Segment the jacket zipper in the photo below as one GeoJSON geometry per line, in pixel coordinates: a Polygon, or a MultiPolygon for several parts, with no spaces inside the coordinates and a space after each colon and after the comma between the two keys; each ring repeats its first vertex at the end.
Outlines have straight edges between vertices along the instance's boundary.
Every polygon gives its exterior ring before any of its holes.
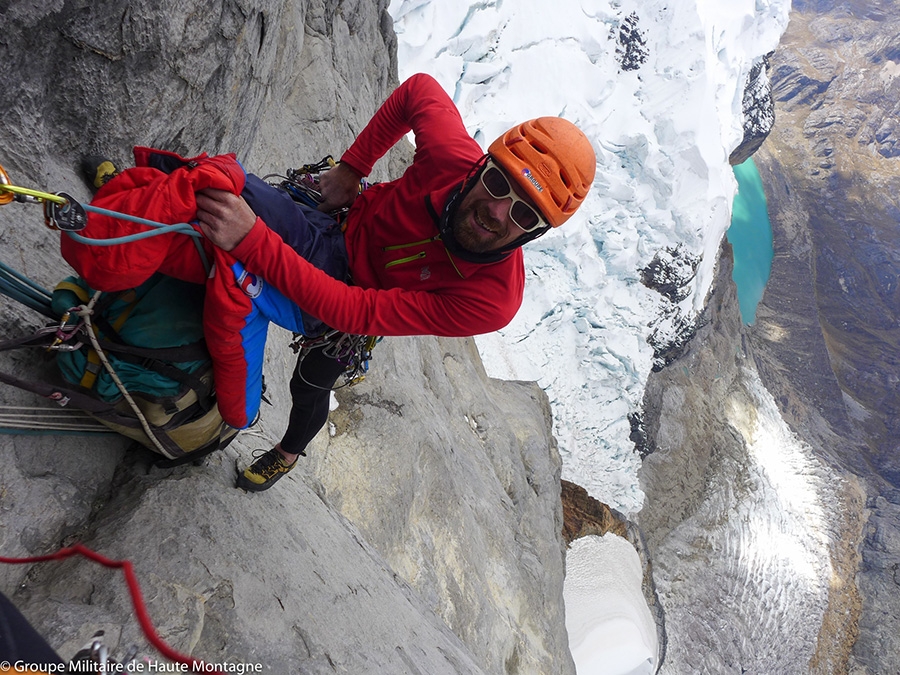
{"type": "MultiPolygon", "coordinates": [[[[439,235],[438,236],[406,244],[387,246],[381,249],[386,252],[398,250],[415,246],[423,245],[431,243],[438,239],[439,235]]],[[[385,269],[417,260],[426,257],[426,251],[421,251],[416,254],[386,263],[385,269]]]]}
{"type": "Polygon", "coordinates": [[[434,237],[410,243],[406,244],[395,245],[383,247],[382,250],[386,252],[388,251],[392,251],[410,247],[420,245],[424,245],[436,241],[439,237],[439,235],[434,237]]]}
{"type": "Polygon", "coordinates": [[[417,254],[396,260],[386,263],[385,266],[386,269],[398,265],[414,261],[415,260],[423,258],[426,256],[426,252],[422,251],[417,254]]]}

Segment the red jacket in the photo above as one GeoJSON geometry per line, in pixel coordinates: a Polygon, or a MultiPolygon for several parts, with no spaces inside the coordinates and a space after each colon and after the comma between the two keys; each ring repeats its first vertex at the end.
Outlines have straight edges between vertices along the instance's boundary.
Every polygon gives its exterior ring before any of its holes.
{"type": "MultiPolygon", "coordinates": [[[[208,278],[193,241],[185,235],[171,234],[109,247],[83,245],[65,236],[60,239],[63,256],[94,288],[109,291],[138,286],[156,271],[206,286],[204,321],[206,338],[213,360],[220,412],[228,423],[241,429],[252,421],[259,403],[266,321],[261,322],[252,301],[235,280],[233,264],[236,258],[310,314],[336,329],[357,334],[470,336],[507,326],[521,304],[525,272],[519,248],[497,263],[475,264],[452,256],[437,237],[438,227],[426,204],[427,197],[439,214],[453,189],[463,181],[483,152],[467,134],[455,106],[432,78],[419,74],[400,86],[382,106],[342,159],[361,174],[369,174],[374,163],[408,131],[414,130],[418,147],[413,164],[397,181],[374,186],[358,197],[348,216],[345,237],[354,285],[338,282],[303,259],[261,220],[230,254],[204,241],[206,253],[215,264],[216,273],[208,278]]],[[[208,186],[241,194],[246,176],[233,155],[197,158],[170,174],[147,167],[149,148],[135,148],[137,167],[126,171],[98,191],[93,205],[169,223],[191,221],[197,209],[193,193],[208,186]]],[[[144,231],[146,226],[92,213],[85,234],[99,239],[144,231]]]]}
{"type": "Polygon", "coordinates": [[[251,231],[231,253],[251,271],[260,275],[306,311],[336,329],[354,334],[467,336],[494,331],[509,324],[521,304],[524,286],[524,265],[520,248],[498,263],[484,264],[467,262],[450,254],[438,238],[437,224],[426,206],[426,196],[440,214],[453,188],[461,183],[484,152],[466,131],[456,107],[433,77],[419,74],[404,82],[386,101],[341,159],[362,175],[368,175],[374,163],[412,129],[417,145],[414,162],[399,180],[373,186],[357,198],[348,216],[345,234],[353,285],[343,284],[311,266],[259,220],[251,231]]]}

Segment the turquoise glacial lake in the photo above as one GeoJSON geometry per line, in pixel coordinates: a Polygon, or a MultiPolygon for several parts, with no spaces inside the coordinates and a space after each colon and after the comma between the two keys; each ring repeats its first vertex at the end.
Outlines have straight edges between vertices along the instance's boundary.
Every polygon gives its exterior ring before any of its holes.
{"type": "Polygon", "coordinates": [[[757,305],[761,299],[770,274],[773,255],[773,240],[762,182],[752,158],[733,168],[738,184],[738,193],[734,200],[731,224],[727,232],[727,239],[733,248],[734,260],[733,278],[736,285],[742,320],[747,324],[754,324],[757,305]]]}

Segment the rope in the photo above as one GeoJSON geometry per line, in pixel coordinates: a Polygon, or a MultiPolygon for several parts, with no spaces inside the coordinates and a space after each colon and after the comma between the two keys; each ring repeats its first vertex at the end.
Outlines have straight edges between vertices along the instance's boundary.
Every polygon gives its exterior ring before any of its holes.
{"type": "Polygon", "coordinates": [[[222,671],[188,655],[183,655],[167,645],[157,633],[150,618],[131,562],[127,560],[113,560],[105,557],[78,543],[48,555],[22,558],[0,557],[0,563],[13,564],[22,564],[61,560],[77,554],[85,557],[108,568],[117,568],[123,571],[136,615],[146,638],[161,654],[170,660],[190,667],[192,672],[208,672],[223,675],[222,671]]]}
{"type": "Polygon", "coordinates": [[[51,296],[51,292],[36,283],[29,278],[3,263],[0,261],[0,268],[6,273],[12,276],[42,296],[46,297],[49,300],[51,296]]]}
{"type": "Polygon", "coordinates": [[[85,412],[77,410],[66,410],[27,406],[16,406],[6,405],[0,412],[0,434],[33,435],[50,434],[54,432],[68,432],[75,435],[86,434],[111,434],[115,433],[85,412]]]}
{"type": "Polygon", "coordinates": [[[114,241],[118,243],[124,243],[174,231],[180,232],[200,239],[204,236],[187,223],[167,224],[86,204],[82,206],[85,211],[152,227],[160,231],[152,231],[106,240],[89,240],[89,243],[99,241],[114,241]]]}
{"type": "Polygon", "coordinates": [[[85,332],[89,338],[104,367],[110,375],[119,390],[137,417],[145,433],[162,455],[170,459],[174,458],[160,442],[152,430],[143,413],[129,393],[105,355],[95,334],[90,318],[93,306],[101,295],[101,291],[96,291],[87,305],[80,307],[77,313],[85,321],[85,332]]]}
{"type": "MultiPolygon", "coordinates": [[[[85,211],[118,219],[125,220],[155,228],[149,231],[126,236],[107,239],[89,239],[68,231],[67,232],[72,238],[81,243],[103,246],[108,246],[136,241],[150,237],[176,232],[182,233],[197,238],[203,238],[202,233],[198,232],[187,223],[166,224],[90,205],[81,205],[85,211]]],[[[67,205],[70,201],[69,197],[9,184],[7,175],[0,166],[0,196],[5,193],[30,197],[42,202],[49,202],[60,205],[67,205]]],[[[9,202],[4,199],[0,204],[9,202]]]]}
{"type": "Polygon", "coordinates": [[[153,237],[173,233],[179,233],[192,237],[205,270],[210,273],[211,265],[202,243],[203,235],[187,223],[166,224],[126,214],[89,205],[83,205],[85,211],[148,226],[155,229],[123,236],[103,239],[89,238],[71,231],[65,231],[66,235],[78,242],[83,244],[103,247],[134,242],[153,237]]]}
{"type": "Polygon", "coordinates": [[[0,261],[0,292],[28,307],[50,318],[56,318],[51,308],[51,293],[28,278],[0,261]]]}

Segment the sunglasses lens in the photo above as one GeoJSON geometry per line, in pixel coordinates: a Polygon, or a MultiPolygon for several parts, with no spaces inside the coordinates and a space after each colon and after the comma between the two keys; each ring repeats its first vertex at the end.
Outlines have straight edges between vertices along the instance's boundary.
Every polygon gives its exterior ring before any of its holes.
{"type": "Polygon", "coordinates": [[[482,174],[482,181],[485,187],[492,197],[498,199],[508,196],[511,190],[509,183],[506,178],[500,170],[494,167],[490,166],[482,174]]]}
{"type": "Polygon", "coordinates": [[[505,174],[495,166],[488,164],[487,168],[481,174],[482,183],[490,195],[495,199],[504,199],[508,197],[512,197],[512,203],[510,209],[510,215],[513,221],[525,232],[530,232],[545,225],[541,216],[528,204],[514,194],[509,181],[505,174]]]}
{"type": "Polygon", "coordinates": [[[516,201],[512,206],[510,213],[512,218],[520,228],[526,232],[530,232],[542,224],[541,217],[528,205],[521,201],[516,201]]]}

